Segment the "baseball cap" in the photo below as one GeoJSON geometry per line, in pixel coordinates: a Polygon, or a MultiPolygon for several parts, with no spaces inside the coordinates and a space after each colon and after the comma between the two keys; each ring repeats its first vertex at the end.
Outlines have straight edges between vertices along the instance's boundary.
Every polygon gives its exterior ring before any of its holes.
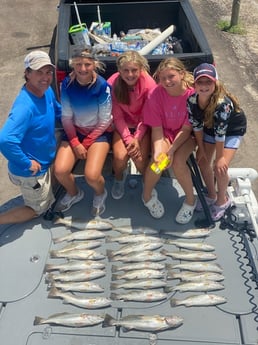
{"type": "Polygon", "coordinates": [[[205,63],[203,63],[196,67],[193,72],[194,80],[195,81],[202,77],[206,77],[214,81],[218,80],[218,76],[216,68],[211,64],[205,63]]]}
{"type": "Polygon", "coordinates": [[[55,67],[51,62],[49,55],[43,51],[32,51],[26,56],[24,60],[25,68],[29,68],[33,70],[38,70],[43,67],[47,65],[49,65],[55,68],[55,67]]]}

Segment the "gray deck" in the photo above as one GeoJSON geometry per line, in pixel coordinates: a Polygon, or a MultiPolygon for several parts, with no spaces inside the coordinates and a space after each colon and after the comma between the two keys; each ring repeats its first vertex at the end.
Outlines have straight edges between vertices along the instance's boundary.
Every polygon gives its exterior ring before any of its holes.
{"type": "MultiPolygon", "coordinates": [[[[256,272],[258,243],[257,238],[250,239],[249,234],[245,235],[245,229],[239,232],[237,228],[220,229],[218,222],[207,238],[193,241],[204,241],[215,246],[217,257],[216,262],[220,264],[223,270],[225,289],[213,293],[227,297],[227,303],[214,307],[191,307],[179,306],[171,309],[169,301],[171,297],[182,298],[197,293],[183,292],[170,293],[168,299],[161,302],[149,303],[114,301],[111,307],[95,310],[87,310],[68,304],[63,304],[61,299],[49,299],[45,275],[43,271],[46,263],[60,263],[64,260],[49,258],[49,251],[63,246],[52,243],[52,239],[76,230],[68,229],[61,225],[56,225],[42,218],[21,225],[14,225],[0,228],[0,338],[3,345],[82,345],[117,344],[130,345],[157,344],[190,345],[203,344],[207,345],[250,344],[257,345],[258,338],[257,333],[258,309],[256,272]],[[132,314],[160,315],[177,315],[184,318],[183,326],[155,334],[133,331],[125,332],[121,329],[113,327],[103,328],[101,325],[81,328],[73,328],[50,325],[33,326],[35,316],[46,317],[64,311],[74,313],[85,312],[99,314],[107,313],[116,317],[132,314]]],[[[163,177],[157,186],[157,190],[166,210],[165,216],[160,220],[153,220],[141,202],[142,184],[141,177],[137,175],[127,176],[126,193],[123,199],[116,201],[111,198],[110,193],[113,178],[107,177],[107,187],[109,194],[106,204],[106,211],[101,217],[117,225],[145,226],[160,230],[180,232],[194,227],[196,219],[205,215],[196,213],[191,224],[180,226],[173,221],[183,199],[182,191],[174,179],[163,177]],[[129,182],[132,178],[137,180],[137,188],[130,188],[129,182]]],[[[68,218],[77,218],[87,221],[91,219],[90,210],[92,199],[92,192],[81,177],[76,181],[85,191],[85,198],[64,215],[68,218]]],[[[111,267],[113,263],[106,258],[106,276],[95,281],[106,288],[100,295],[110,297],[111,267]]],[[[105,243],[104,239],[99,251],[105,255],[106,249],[118,248],[118,244],[105,243]]],[[[105,233],[111,236],[120,235],[117,231],[112,230],[105,233]]],[[[172,245],[164,245],[170,251],[180,250],[172,245]]],[[[167,257],[166,263],[176,263],[180,262],[167,257]]],[[[167,285],[175,285],[180,281],[170,280],[167,285]]],[[[19,198],[11,203],[19,203],[19,198]]],[[[86,295],[94,297],[94,292],[86,295]]]]}

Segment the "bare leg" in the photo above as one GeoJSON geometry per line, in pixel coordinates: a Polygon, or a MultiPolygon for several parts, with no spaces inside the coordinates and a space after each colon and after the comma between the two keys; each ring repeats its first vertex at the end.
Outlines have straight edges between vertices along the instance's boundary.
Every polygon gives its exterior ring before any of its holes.
{"type": "Polygon", "coordinates": [[[204,143],[205,152],[206,154],[207,160],[202,159],[198,164],[208,193],[208,197],[212,199],[216,199],[217,196],[215,184],[215,178],[213,169],[212,164],[215,151],[215,146],[214,144],[204,143]]]}
{"type": "Polygon", "coordinates": [[[123,178],[123,173],[126,169],[129,158],[126,148],[122,139],[120,135],[117,131],[114,131],[113,136],[113,141],[112,145],[113,153],[113,168],[116,180],[121,181],[123,178]]]}
{"type": "Polygon", "coordinates": [[[0,214],[0,224],[1,224],[22,223],[30,220],[38,216],[32,208],[25,206],[21,206],[9,210],[9,211],[0,214]]]}
{"type": "Polygon", "coordinates": [[[78,192],[78,190],[75,183],[74,175],[72,174],[72,170],[76,160],[74,153],[68,142],[63,141],[60,146],[55,160],[54,168],[54,172],[57,179],[62,186],[66,189],[67,193],[71,195],[71,196],[75,196],[78,192]]]}
{"type": "Polygon", "coordinates": [[[150,134],[148,131],[144,136],[140,142],[141,158],[139,159],[134,160],[135,165],[138,171],[144,176],[145,171],[148,165],[150,158],[151,149],[150,138],[150,134]]]}

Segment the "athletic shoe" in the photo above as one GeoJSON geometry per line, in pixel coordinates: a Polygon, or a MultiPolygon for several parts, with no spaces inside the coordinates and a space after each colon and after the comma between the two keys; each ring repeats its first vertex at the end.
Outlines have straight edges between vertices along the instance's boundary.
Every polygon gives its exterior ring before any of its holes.
{"type": "Polygon", "coordinates": [[[74,196],[69,195],[71,194],[66,193],[64,197],[61,200],[58,207],[58,211],[60,211],[64,212],[68,210],[75,204],[79,202],[84,197],[84,193],[83,191],[79,189],[78,193],[74,196]]]}

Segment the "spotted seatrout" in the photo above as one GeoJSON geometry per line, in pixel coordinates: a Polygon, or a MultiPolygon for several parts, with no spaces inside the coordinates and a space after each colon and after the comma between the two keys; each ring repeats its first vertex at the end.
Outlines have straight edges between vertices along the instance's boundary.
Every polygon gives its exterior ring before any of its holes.
{"type": "Polygon", "coordinates": [[[79,231],[73,232],[63,236],[56,238],[53,239],[53,243],[58,243],[66,241],[68,242],[76,240],[87,240],[104,238],[105,237],[105,233],[101,231],[97,230],[85,230],[83,231],[79,231]]]}
{"type": "Polygon", "coordinates": [[[167,293],[162,292],[154,290],[150,290],[138,291],[134,291],[123,294],[111,293],[110,298],[113,300],[134,301],[141,302],[151,302],[163,300],[167,298],[167,293]]]}
{"type": "Polygon", "coordinates": [[[200,251],[181,251],[183,250],[176,252],[170,252],[164,249],[160,251],[162,252],[161,253],[167,256],[169,256],[173,258],[174,259],[190,261],[203,261],[216,260],[217,258],[216,254],[215,253],[200,251]]]}
{"type": "Polygon", "coordinates": [[[222,304],[227,302],[225,301],[227,301],[225,297],[213,294],[202,294],[198,295],[194,295],[187,297],[184,299],[178,299],[172,298],[170,301],[171,307],[179,306],[180,305],[184,305],[188,307],[195,306],[212,306],[222,304]]]}
{"type": "Polygon", "coordinates": [[[104,321],[104,316],[94,314],[94,315],[83,313],[74,314],[68,313],[64,312],[66,313],[61,313],[50,315],[50,316],[46,318],[41,318],[43,317],[36,316],[34,320],[34,325],[49,324],[60,325],[70,327],[82,327],[98,325],[104,321]]]}
{"type": "Polygon", "coordinates": [[[175,237],[188,238],[200,238],[209,236],[211,234],[211,230],[207,228],[199,228],[195,229],[190,229],[183,232],[177,231],[179,232],[167,231],[161,231],[162,234],[164,234],[175,237]]]}
{"type": "Polygon", "coordinates": [[[125,280],[144,279],[163,278],[165,277],[166,273],[166,272],[161,270],[147,269],[143,269],[141,270],[135,270],[126,272],[122,274],[113,274],[112,276],[112,280],[119,280],[123,279],[125,280]]]}
{"type": "Polygon", "coordinates": [[[114,227],[113,226],[110,222],[99,219],[93,219],[89,221],[85,221],[77,219],[58,218],[54,220],[54,224],[60,224],[70,228],[72,228],[80,230],[87,230],[91,229],[102,230],[110,230],[114,227]]]}
{"type": "Polygon", "coordinates": [[[102,254],[94,250],[73,250],[65,252],[61,252],[55,251],[51,250],[53,251],[50,251],[50,257],[53,258],[65,258],[69,259],[96,260],[101,260],[105,258],[105,255],[102,254]]]}
{"type": "Polygon", "coordinates": [[[220,281],[224,280],[225,277],[222,274],[214,272],[199,272],[183,271],[179,272],[167,271],[167,280],[175,279],[179,279],[183,281],[196,281],[207,280],[220,281]]]}
{"type": "Polygon", "coordinates": [[[142,280],[133,280],[119,283],[111,283],[110,287],[112,291],[113,290],[122,288],[125,289],[150,289],[163,288],[167,285],[166,281],[159,279],[146,279],[142,280]]]}
{"type": "Polygon", "coordinates": [[[143,234],[137,234],[135,235],[131,234],[128,235],[116,236],[106,236],[106,241],[107,243],[112,242],[117,242],[121,244],[134,243],[144,242],[146,241],[151,242],[149,241],[155,242],[159,242],[164,243],[164,241],[163,239],[156,236],[150,236],[143,234]]]}
{"type": "Polygon", "coordinates": [[[165,291],[167,292],[176,291],[186,292],[187,291],[195,291],[206,292],[216,290],[220,290],[224,289],[224,285],[218,282],[212,281],[205,281],[195,282],[191,281],[193,282],[185,282],[178,284],[175,286],[169,286],[165,287],[165,291]]]}
{"type": "Polygon", "coordinates": [[[136,270],[149,269],[160,270],[164,270],[166,266],[165,263],[155,262],[145,261],[147,262],[138,262],[131,264],[124,264],[120,266],[112,265],[112,267],[111,271],[114,272],[129,271],[136,270]]]}
{"type": "Polygon", "coordinates": [[[51,287],[52,286],[63,291],[82,292],[104,292],[104,288],[99,285],[99,284],[88,281],[76,282],[63,282],[55,281],[51,283],[51,287]]]}
{"type": "Polygon", "coordinates": [[[44,272],[47,272],[57,270],[61,272],[72,271],[76,271],[88,269],[104,269],[106,264],[100,261],[90,260],[74,260],[72,261],[68,261],[63,263],[57,264],[46,264],[45,267],[44,272]]]}
{"type": "Polygon", "coordinates": [[[204,251],[213,251],[215,250],[214,246],[208,244],[203,242],[190,242],[177,241],[169,239],[168,239],[164,242],[167,244],[171,244],[176,246],[179,248],[187,249],[191,250],[204,251]]]}
{"type": "Polygon", "coordinates": [[[147,241],[148,242],[143,242],[136,244],[129,244],[121,247],[120,249],[116,250],[107,250],[107,257],[109,258],[113,258],[114,256],[121,255],[125,255],[129,254],[133,252],[140,252],[144,251],[151,250],[159,249],[162,245],[162,243],[157,241],[153,242],[147,241]]]}
{"type": "Polygon", "coordinates": [[[220,265],[216,263],[204,262],[199,262],[195,261],[197,262],[191,262],[175,264],[167,264],[166,267],[168,270],[171,269],[177,269],[191,271],[198,272],[202,272],[202,271],[206,272],[208,271],[213,272],[222,273],[223,271],[220,265]]]}
{"type": "Polygon", "coordinates": [[[145,315],[129,315],[117,320],[108,314],[106,314],[103,323],[103,327],[118,326],[122,327],[127,330],[132,330],[145,331],[154,332],[163,331],[171,328],[175,328],[183,324],[183,318],[176,316],[169,316],[153,315],[149,316],[145,315]]]}
{"type": "Polygon", "coordinates": [[[49,273],[46,277],[46,282],[51,282],[57,280],[64,282],[70,282],[87,281],[96,279],[105,276],[105,271],[100,269],[87,269],[85,270],[75,271],[53,274],[55,273],[49,273]]]}

